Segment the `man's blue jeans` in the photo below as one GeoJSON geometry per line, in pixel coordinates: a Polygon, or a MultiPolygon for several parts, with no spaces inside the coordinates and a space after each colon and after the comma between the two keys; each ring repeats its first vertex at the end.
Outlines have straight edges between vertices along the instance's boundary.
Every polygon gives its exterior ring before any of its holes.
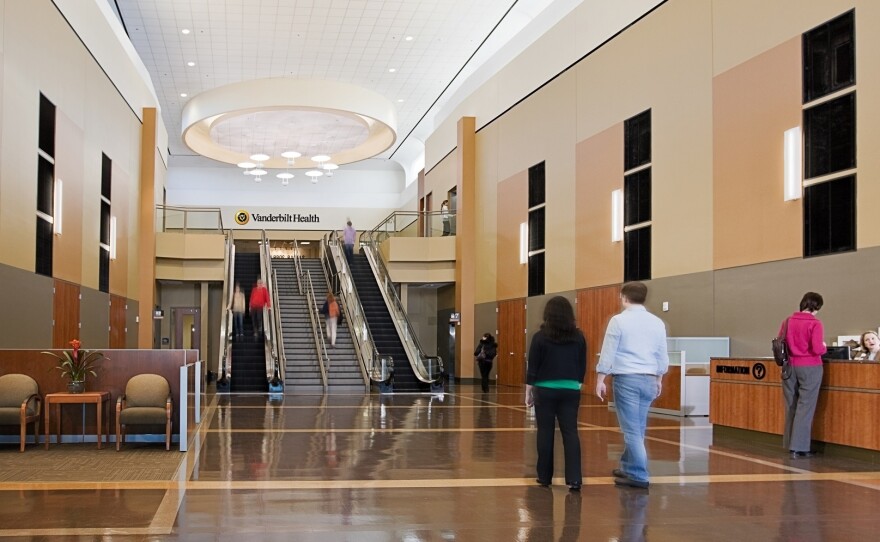
{"type": "Polygon", "coordinates": [[[620,428],[624,436],[625,448],[620,461],[620,468],[631,479],[647,483],[649,478],[647,453],[645,446],[645,432],[649,407],[656,397],[658,389],[656,375],[614,375],[613,380],[613,398],[620,428]]]}

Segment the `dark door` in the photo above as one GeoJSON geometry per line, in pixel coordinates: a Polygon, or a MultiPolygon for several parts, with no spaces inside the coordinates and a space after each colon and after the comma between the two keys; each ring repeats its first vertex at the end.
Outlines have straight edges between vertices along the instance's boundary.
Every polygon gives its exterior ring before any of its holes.
{"type": "Polygon", "coordinates": [[[127,332],[126,325],[127,305],[125,297],[110,295],[110,326],[109,347],[112,349],[122,349],[126,348],[126,334],[127,332]]]}
{"type": "Polygon", "coordinates": [[[499,314],[498,319],[499,325],[498,344],[497,383],[500,385],[519,386],[523,385],[525,381],[526,343],[526,307],[524,298],[499,302],[499,314]]]}
{"type": "Polygon", "coordinates": [[[69,348],[69,342],[74,339],[79,339],[80,329],[80,286],[60,280],[55,280],[54,285],[53,308],[53,348],[69,348]]]}

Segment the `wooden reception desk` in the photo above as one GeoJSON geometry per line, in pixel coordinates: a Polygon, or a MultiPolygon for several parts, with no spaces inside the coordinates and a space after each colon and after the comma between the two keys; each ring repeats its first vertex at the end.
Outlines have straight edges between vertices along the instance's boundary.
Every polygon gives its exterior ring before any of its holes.
{"type": "MultiPolygon", "coordinates": [[[[880,426],[877,422],[877,416],[880,411],[880,362],[832,361],[824,365],[824,376],[811,436],[816,441],[880,451],[880,426]]],[[[783,431],[784,409],[781,385],[781,371],[771,358],[712,358],[710,369],[710,422],[717,425],[781,435],[783,431]]]]}

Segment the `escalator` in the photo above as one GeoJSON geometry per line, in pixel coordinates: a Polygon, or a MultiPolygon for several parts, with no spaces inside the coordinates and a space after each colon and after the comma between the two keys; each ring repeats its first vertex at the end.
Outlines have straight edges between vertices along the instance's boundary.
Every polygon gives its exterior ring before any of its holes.
{"type": "Polygon", "coordinates": [[[430,384],[421,381],[416,375],[411,365],[408,361],[406,350],[402,342],[366,255],[358,254],[353,257],[351,272],[364,313],[377,350],[384,356],[391,356],[394,361],[394,392],[418,392],[430,390],[430,384]]]}
{"type": "MultiPolygon", "coordinates": [[[[235,337],[231,346],[231,392],[259,392],[264,393],[269,391],[266,374],[266,358],[265,345],[262,337],[255,337],[250,310],[244,320],[244,337],[235,337]]],[[[246,303],[249,307],[250,293],[261,273],[260,253],[237,253],[234,262],[234,281],[240,285],[246,296],[246,303]]],[[[264,327],[269,325],[268,321],[264,323],[264,327]]]]}

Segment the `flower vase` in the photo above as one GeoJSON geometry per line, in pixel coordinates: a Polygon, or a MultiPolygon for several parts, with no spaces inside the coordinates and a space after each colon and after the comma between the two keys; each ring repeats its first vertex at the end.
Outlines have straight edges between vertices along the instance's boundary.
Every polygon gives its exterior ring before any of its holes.
{"type": "Polygon", "coordinates": [[[72,394],[82,394],[85,390],[85,385],[84,381],[70,381],[68,384],[68,392],[72,394]]]}

